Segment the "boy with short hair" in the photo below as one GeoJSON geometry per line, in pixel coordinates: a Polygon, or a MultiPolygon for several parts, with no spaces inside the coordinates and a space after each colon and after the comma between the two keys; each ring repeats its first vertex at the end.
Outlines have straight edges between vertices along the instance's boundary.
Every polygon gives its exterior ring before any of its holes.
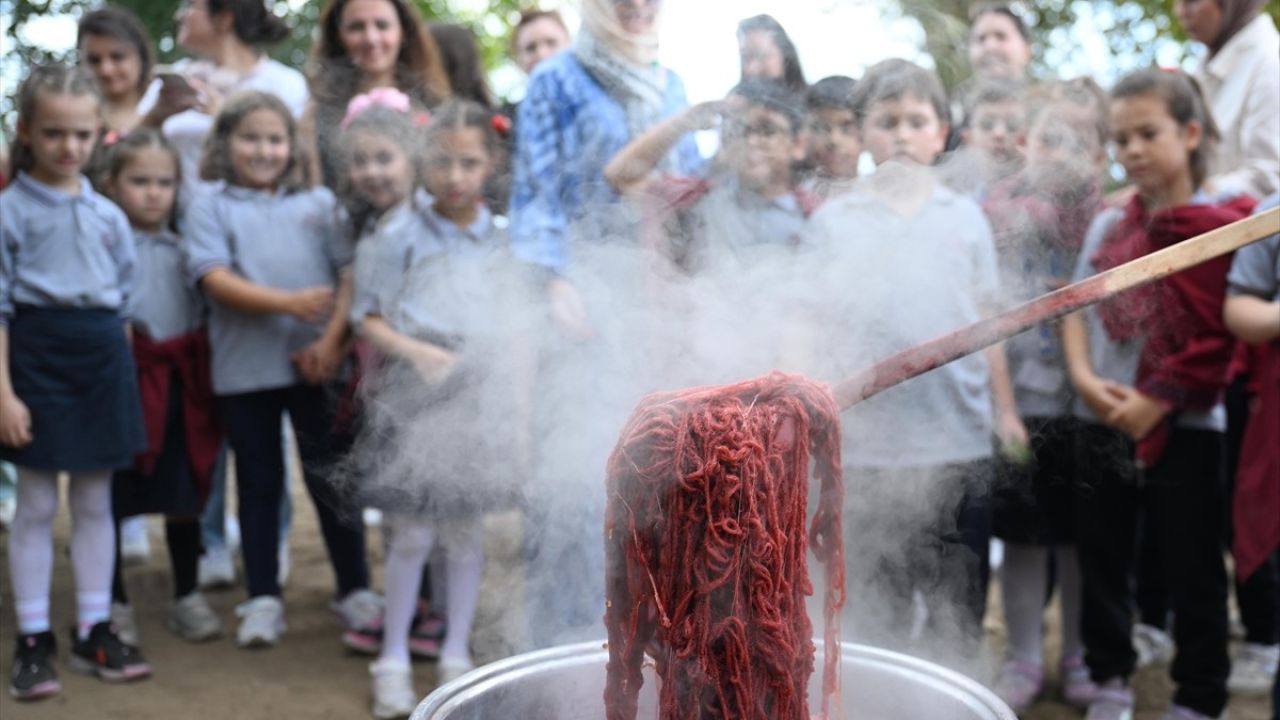
{"type": "MultiPolygon", "coordinates": [[[[988,572],[987,556],[991,527],[988,487],[993,471],[992,432],[1008,446],[1025,445],[1027,436],[1017,414],[1002,348],[995,347],[944,366],[859,404],[846,415],[844,456],[850,491],[846,493],[846,545],[852,587],[888,586],[886,596],[859,598],[875,620],[858,631],[870,640],[903,647],[919,637],[917,600],[923,598],[931,637],[951,631],[950,643],[973,651],[980,641],[988,572]]],[[[826,338],[846,338],[851,347],[831,354],[830,374],[840,378],[872,362],[980,319],[996,300],[998,280],[991,230],[977,204],[941,185],[930,166],[943,149],[948,130],[946,99],[935,75],[904,60],[887,60],[872,67],[857,85],[863,143],[877,164],[876,172],[855,191],[829,200],[812,218],[811,276],[824,304],[826,338]]]]}
{"type": "Polygon", "coordinates": [[[1023,166],[1027,111],[1022,84],[1011,80],[989,79],[978,82],[967,94],[965,100],[965,122],[961,132],[962,147],[972,153],[976,166],[962,178],[954,174],[953,187],[983,203],[991,186],[1016,173],[1023,166]]]}
{"type": "Polygon", "coordinates": [[[837,75],[824,78],[810,86],[806,98],[809,121],[808,164],[813,174],[805,183],[806,189],[824,199],[850,190],[857,179],[859,162],[863,151],[861,132],[858,123],[859,110],[854,101],[856,84],[852,78],[837,75]]]}
{"type": "Polygon", "coordinates": [[[698,272],[732,259],[746,266],[757,263],[762,255],[798,246],[805,231],[805,221],[820,201],[797,187],[794,165],[804,157],[804,115],[800,99],[775,80],[749,79],[736,86],[725,100],[699,104],[646,132],[622,150],[605,168],[605,177],[620,194],[638,196],[646,202],[649,237],[667,257],[686,272],[698,272]],[[652,176],[658,160],[688,132],[714,127],[716,116],[720,116],[721,148],[712,177],[652,176]]]}

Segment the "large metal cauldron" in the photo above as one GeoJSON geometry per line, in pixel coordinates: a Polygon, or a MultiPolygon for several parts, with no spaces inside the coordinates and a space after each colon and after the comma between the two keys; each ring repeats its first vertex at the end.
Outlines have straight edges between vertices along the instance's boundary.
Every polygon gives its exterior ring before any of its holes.
{"type": "MultiPolygon", "coordinates": [[[[419,705],[410,720],[600,720],[603,716],[603,692],[607,654],[602,642],[586,642],[517,656],[482,667],[437,689],[419,705]]],[[[844,713],[847,720],[1016,720],[1016,715],[989,690],[961,675],[928,662],[878,649],[846,643],[842,645],[842,676],[844,713]]],[[[656,720],[655,677],[648,669],[640,699],[639,720],[656,720]]],[[[819,642],[817,668],[811,682],[811,708],[817,709],[822,649],[819,642]]]]}

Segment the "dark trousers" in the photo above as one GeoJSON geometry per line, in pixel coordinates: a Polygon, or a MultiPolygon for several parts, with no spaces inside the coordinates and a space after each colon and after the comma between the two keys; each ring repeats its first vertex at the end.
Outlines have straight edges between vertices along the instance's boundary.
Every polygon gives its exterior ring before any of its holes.
{"type": "Polygon", "coordinates": [[[297,385],[285,388],[222,396],[218,400],[229,445],[234,453],[244,563],[250,597],[281,594],[278,582],[279,511],[284,489],[280,480],[284,472],[281,425],[283,411],[289,412],[302,461],[305,484],[315,506],[323,537],[335,572],[339,596],[369,586],[363,528],[358,510],[343,500],[330,476],[343,449],[334,434],[332,406],[323,388],[309,385],[297,385]]]}
{"type": "Polygon", "coordinates": [[[1095,424],[1081,429],[1081,485],[1079,499],[1080,532],[1078,549],[1084,588],[1082,627],[1088,665],[1096,682],[1131,676],[1137,659],[1130,640],[1133,620],[1132,581],[1136,562],[1136,532],[1142,506],[1154,520],[1146,526],[1157,549],[1175,620],[1173,632],[1178,651],[1170,672],[1176,686],[1174,702],[1206,715],[1218,716],[1226,706],[1229,663],[1227,648],[1227,578],[1224,560],[1226,487],[1223,478],[1223,435],[1213,431],[1173,429],[1163,458],[1146,472],[1140,485],[1131,469],[1131,444],[1115,431],[1095,424]]]}
{"type": "MultiPolygon", "coordinates": [[[[1245,582],[1235,577],[1236,595],[1247,642],[1268,645],[1280,643],[1280,551],[1272,554],[1245,582]]],[[[1230,497],[1234,497],[1235,483],[1241,449],[1249,414],[1249,397],[1246,392],[1243,376],[1229,387],[1226,396],[1226,405],[1228,417],[1227,448],[1227,479],[1230,490],[1230,497]]],[[[1232,508],[1229,502],[1227,509],[1228,527],[1231,527],[1232,508]]],[[[1228,546],[1232,543],[1229,535],[1228,546]]]]}
{"type": "Polygon", "coordinates": [[[975,651],[981,640],[990,571],[989,551],[992,528],[991,482],[994,475],[994,461],[986,459],[937,467],[881,469],[846,468],[846,512],[844,518],[846,557],[850,565],[850,588],[864,582],[884,588],[884,598],[869,599],[871,603],[882,602],[890,627],[858,628],[871,641],[898,648],[911,645],[906,633],[912,625],[914,591],[922,592],[929,607],[928,636],[951,635],[944,626],[955,622],[961,642],[975,651]],[[883,550],[869,557],[865,551],[870,545],[883,550]]]}

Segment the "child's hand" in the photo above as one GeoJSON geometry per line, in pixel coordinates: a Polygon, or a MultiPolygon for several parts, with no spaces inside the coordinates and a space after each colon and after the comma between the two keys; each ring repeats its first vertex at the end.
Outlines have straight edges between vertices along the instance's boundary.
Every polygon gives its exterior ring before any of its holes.
{"type": "Polygon", "coordinates": [[[318,385],[335,377],[344,357],[344,348],[342,343],[323,337],[301,349],[293,354],[292,360],[307,383],[318,385]]]}
{"type": "Polygon", "coordinates": [[[1169,410],[1165,405],[1133,388],[1123,388],[1123,399],[1115,405],[1104,421],[1127,434],[1135,441],[1140,441],[1147,437],[1167,415],[1169,410]]]}
{"type": "Polygon", "coordinates": [[[1094,376],[1090,376],[1075,383],[1077,391],[1086,404],[1097,417],[1104,422],[1114,409],[1124,398],[1125,387],[1107,380],[1094,376]]]}
{"type": "Polygon", "coordinates": [[[457,362],[456,354],[431,345],[421,344],[413,347],[408,354],[408,358],[421,377],[429,383],[436,384],[444,381],[451,373],[457,362]]]}
{"type": "Polygon", "coordinates": [[[717,120],[743,104],[740,97],[731,96],[726,99],[702,102],[689,107],[685,114],[685,122],[690,131],[710,130],[716,128],[717,120]]]}
{"type": "Polygon", "coordinates": [[[287,303],[286,313],[305,322],[314,323],[323,320],[330,312],[333,306],[335,293],[331,287],[315,287],[296,291],[290,293],[287,303]]]}
{"type": "Polygon", "coordinates": [[[1029,441],[1029,434],[1019,416],[1013,412],[997,412],[995,431],[1001,447],[1001,453],[1014,462],[1021,463],[1030,460],[1029,441]]]}
{"type": "Polygon", "coordinates": [[[29,445],[33,441],[30,413],[26,405],[13,393],[0,397],[0,444],[10,447],[19,448],[29,445]]]}
{"type": "Polygon", "coordinates": [[[548,292],[551,316],[562,332],[574,339],[587,339],[593,335],[593,330],[589,322],[584,304],[581,296],[573,285],[562,279],[554,279],[548,286],[548,292]]]}

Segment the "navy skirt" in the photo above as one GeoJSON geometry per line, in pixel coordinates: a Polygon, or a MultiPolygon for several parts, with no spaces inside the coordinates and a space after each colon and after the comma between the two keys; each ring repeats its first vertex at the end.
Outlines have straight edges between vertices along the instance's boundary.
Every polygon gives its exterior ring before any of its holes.
{"type": "Polygon", "coordinates": [[[20,306],[8,327],[11,383],[17,396],[30,409],[33,441],[23,449],[0,446],[0,459],[31,469],[78,472],[115,470],[132,466],[135,456],[147,447],[134,362],[127,343],[122,320],[115,311],[103,309],[49,308],[20,306]]]}

